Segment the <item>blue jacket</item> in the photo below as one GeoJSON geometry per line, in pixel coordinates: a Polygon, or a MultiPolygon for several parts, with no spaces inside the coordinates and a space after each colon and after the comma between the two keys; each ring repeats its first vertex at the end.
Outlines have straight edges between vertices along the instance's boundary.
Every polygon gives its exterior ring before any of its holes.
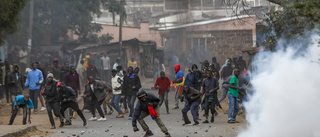
{"type": "Polygon", "coordinates": [[[185,80],[184,85],[189,85],[187,86],[195,88],[195,84],[196,85],[198,81],[198,77],[193,74],[194,73],[189,72],[186,77],[185,80]]]}
{"type": "Polygon", "coordinates": [[[37,69],[33,70],[33,69],[29,71],[27,77],[25,85],[26,87],[29,86],[29,89],[32,90],[40,89],[40,86],[43,81],[43,79],[42,72],[39,70],[37,69]],[[41,83],[38,85],[36,85],[36,81],[37,82],[41,83]]]}

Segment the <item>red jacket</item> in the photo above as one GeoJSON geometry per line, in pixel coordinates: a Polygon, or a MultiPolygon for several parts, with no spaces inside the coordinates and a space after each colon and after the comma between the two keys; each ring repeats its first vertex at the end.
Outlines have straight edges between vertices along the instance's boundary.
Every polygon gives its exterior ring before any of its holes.
{"type": "Polygon", "coordinates": [[[161,95],[162,95],[166,92],[169,92],[169,90],[168,90],[170,86],[170,81],[168,77],[166,75],[163,79],[160,77],[159,76],[156,80],[156,84],[155,82],[154,87],[156,89],[158,89],[157,86],[161,87],[159,89],[159,90],[158,94],[161,95]]]}

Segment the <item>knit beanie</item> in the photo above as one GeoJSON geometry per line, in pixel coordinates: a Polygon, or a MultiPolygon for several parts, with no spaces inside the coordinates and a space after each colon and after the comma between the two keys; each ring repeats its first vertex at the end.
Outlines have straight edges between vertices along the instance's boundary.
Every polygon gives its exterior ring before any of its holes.
{"type": "Polygon", "coordinates": [[[47,76],[47,78],[51,77],[54,78],[52,73],[49,73],[47,76]]]}

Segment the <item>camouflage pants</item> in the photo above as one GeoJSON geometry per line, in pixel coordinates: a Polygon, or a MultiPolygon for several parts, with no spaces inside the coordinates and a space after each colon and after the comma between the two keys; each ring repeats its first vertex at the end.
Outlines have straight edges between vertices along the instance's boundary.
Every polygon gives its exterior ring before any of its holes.
{"type": "MultiPolygon", "coordinates": [[[[139,117],[137,118],[139,119],[137,119],[144,131],[148,131],[149,129],[148,125],[145,123],[144,118],[148,116],[149,116],[149,114],[143,111],[142,111],[139,117]]],[[[162,131],[164,133],[168,133],[168,130],[167,129],[160,118],[159,107],[158,107],[154,110],[157,112],[158,116],[155,120],[157,124],[162,131]]]]}
{"type": "Polygon", "coordinates": [[[107,109],[106,106],[108,106],[111,112],[111,109],[113,111],[112,105],[110,103],[111,98],[112,100],[113,94],[114,93],[108,93],[108,95],[105,99],[103,103],[103,108],[106,113],[107,109]]]}

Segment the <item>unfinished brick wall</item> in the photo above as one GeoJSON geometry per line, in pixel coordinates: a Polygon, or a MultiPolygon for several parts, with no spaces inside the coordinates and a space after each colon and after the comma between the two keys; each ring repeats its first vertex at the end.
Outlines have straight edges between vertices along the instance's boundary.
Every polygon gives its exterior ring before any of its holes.
{"type": "Polygon", "coordinates": [[[207,37],[207,41],[206,44],[207,50],[213,51],[216,56],[217,60],[221,65],[225,63],[226,58],[231,58],[240,54],[244,55],[243,56],[243,58],[248,64],[248,56],[246,53],[242,53],[241,50],[249,48],[253,46],[252,30],[232,30],[228,31],[210,31],[211,35],[210,37],[207,37]]]}

